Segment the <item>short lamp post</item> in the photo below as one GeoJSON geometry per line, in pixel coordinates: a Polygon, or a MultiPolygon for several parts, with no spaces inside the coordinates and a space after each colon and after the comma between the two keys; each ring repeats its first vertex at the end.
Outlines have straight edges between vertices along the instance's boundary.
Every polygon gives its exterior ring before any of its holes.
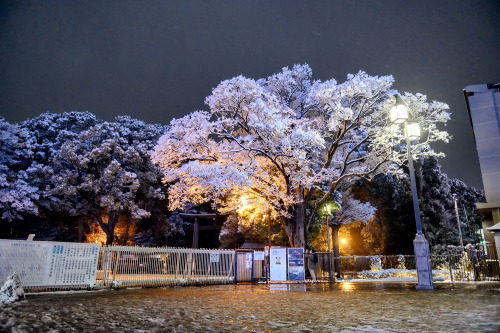
{"type": "Polygon", "coordinates": [[[404,129],[406,141],[408,162],[411,185],[412,197],[417,232],[414,241],[414,246],[418,283],[416,289],[433,289],[432,274],[430,263],[430,255],[429,246],[422,232],[420,213],[413,160],[411,152],[411,140],[417,140],[420,136],[420,127],[418,123],[409,123],[410,110],[408,106],[400,96],[396,93],[396,105],[391,109],[390,114],[391,122],[395,124],[404,124],[404,129]]]}

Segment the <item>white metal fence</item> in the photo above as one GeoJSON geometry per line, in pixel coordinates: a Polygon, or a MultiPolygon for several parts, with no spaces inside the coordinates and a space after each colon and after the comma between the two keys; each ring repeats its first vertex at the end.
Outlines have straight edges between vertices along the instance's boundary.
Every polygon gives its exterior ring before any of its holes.
{"type": "Polygon", "coordinates": [[[126,286],[155,287],[175,285],[214,284],[233,283],[235,276],[235,251],[227,250],[217,250],[174,248],[148,248],[124,246],[101,247],[95,244],[9,240],[0,240],[0,285],[14,272],[20,276],[23,287],[27,292],[57,290],[103,288],[126,286]]]}
{"type": "MultiPolygon", "coordinates": [[[[246,251],[170,248],[150,248],[123,246],[102,247],[94,244],[11,240],[0,240],[0,286],[14,271],[20,276],[23,287],[27,292],[55,290],[132,287],[156,287],[176,285],[217,284],[247,282],[266,279],[268,260],[255,257],[253,251],[246,251]]],[[[440,260],[434,260],[433,270],[438,266],[449,270],[452,280],[499,280],[498,260],[495,251],[481,247],[468,247],[468,253],[462,249],[456,253],[450,252],[440,260]]],[[[356,276],[360,271],[369,270],[372,257],[342,257],[332,259],[332,273],[356,276]]],[[[413,256],[378,256],[381,269],[397,268],[414,269],[413,256]]],[[[319,259],[316,275],[320,279],[329,279],[329,275],[327,253],[318,253],[319,259]]]]}
{"type": "Polygon", "coordinates": [[[101,249],[96,277],[96,287],[100,288],[104,287],[135,286],[147,287],[192,284],[218,284],[234,282],[234,260],[235,252],[227,250],[189,249],[169,248],[149,248],[122,246],[112,246],[101,249]]]}

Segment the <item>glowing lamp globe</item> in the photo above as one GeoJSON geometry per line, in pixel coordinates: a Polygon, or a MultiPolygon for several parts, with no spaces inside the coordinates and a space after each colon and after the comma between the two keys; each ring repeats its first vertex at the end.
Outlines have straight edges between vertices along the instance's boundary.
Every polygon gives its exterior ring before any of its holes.
{"type": "Polygon", "coordinates": [[[398,104],[393,107],[392,108],[390,112],[390,118],[392,123],[396,124],[400,124],[405,122],[408,118],[408,112],[407,107],[401,104],[398,104]]]}
{"type": "Polygon", "coordinates": [[[417,140],[420,138],[421,134],[420,127],[418,123],[410,123],[412,124],[408,124],[407,129],[408,127],[408,136],[410,140],[417,140]]]}

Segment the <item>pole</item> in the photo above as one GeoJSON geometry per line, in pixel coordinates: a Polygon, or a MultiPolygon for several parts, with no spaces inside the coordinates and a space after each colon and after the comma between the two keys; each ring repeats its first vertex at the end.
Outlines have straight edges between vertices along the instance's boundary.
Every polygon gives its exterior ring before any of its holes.
{"type": "Polygon", "coordinates": [[[413,206],[417,232],[414,242],[414,246],[418,283],[416,289],[433,289],[432,272],[430,265],[430,255],[429,246],[422,231],[418,198],[415,173],[411,151],[411,147],[408,132],[408,126],[406,121],[404,127],[407,146],[407,152],[411,186],[413,206]]]}
{"type": "Polygon", "coordinates": [[[267,274],[266,275],[268,283],[270,282],[270,259],[271,241],[271,211],[269,211],[268,224],[268,255],[266,258],[267,262],[266,263],[267,274]]]}
{"type": "Polygon", "coordinates": [[[408,133],[408,126],[406,121],[404,125],[405,134],[407,147],[407,153],[409,170],[411,186],[413,206],[414,210],[414,215],[416,224],[417,234],[422,234],[421,220],[420,216],[420,212],[418,198],[416,183],[415,170],[414,171],[413,159],[411,153],[411,147],[409,138],[408,133]]]}
{"type": "Polygon", "coordinates": [[[456,215],[458,227],[459,235],[460,245],[463,249],[463,242],[461,230],[461,226],[459,216],[458,207],[457,202],[456,195],[453,196],[454,200],[454,204],[456,215]]]}
{"type": "Polygon", "coordinates": [[[330,281],[333,280],[332,272],[331,267],[331,260],[330,241],[330,234],[329,229],[330,231],[329,222],[329,217],[328,215],[326,219],[327,237],[328,255],[328,267],[329,277],[330,281]]]}
{"type": "Polygon", "coordinates": [[[269,212],[268,225],[268,242],[269,250],[270,252],[271,244],[271,212],[269,212]]]}

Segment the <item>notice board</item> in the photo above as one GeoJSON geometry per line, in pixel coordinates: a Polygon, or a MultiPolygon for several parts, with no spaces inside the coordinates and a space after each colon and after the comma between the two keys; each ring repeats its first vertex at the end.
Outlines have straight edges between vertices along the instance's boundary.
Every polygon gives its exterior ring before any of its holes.
{"type": "Polygon", "coordinates": [[[287,281],[287,265],[286,248],[270,248],[270,281],[287,281]]]}
{"type": "Polygon", "coordinates": [[[40,286],[85,285],[95,285],[98,258],[99,254],[100,246],[96,244],[52,242],[38,241],[6,240],[0,240],[0,283],[6,280],[9,275],[15,272],[20,276],[22,285],[27,287],[40,286]]]}

